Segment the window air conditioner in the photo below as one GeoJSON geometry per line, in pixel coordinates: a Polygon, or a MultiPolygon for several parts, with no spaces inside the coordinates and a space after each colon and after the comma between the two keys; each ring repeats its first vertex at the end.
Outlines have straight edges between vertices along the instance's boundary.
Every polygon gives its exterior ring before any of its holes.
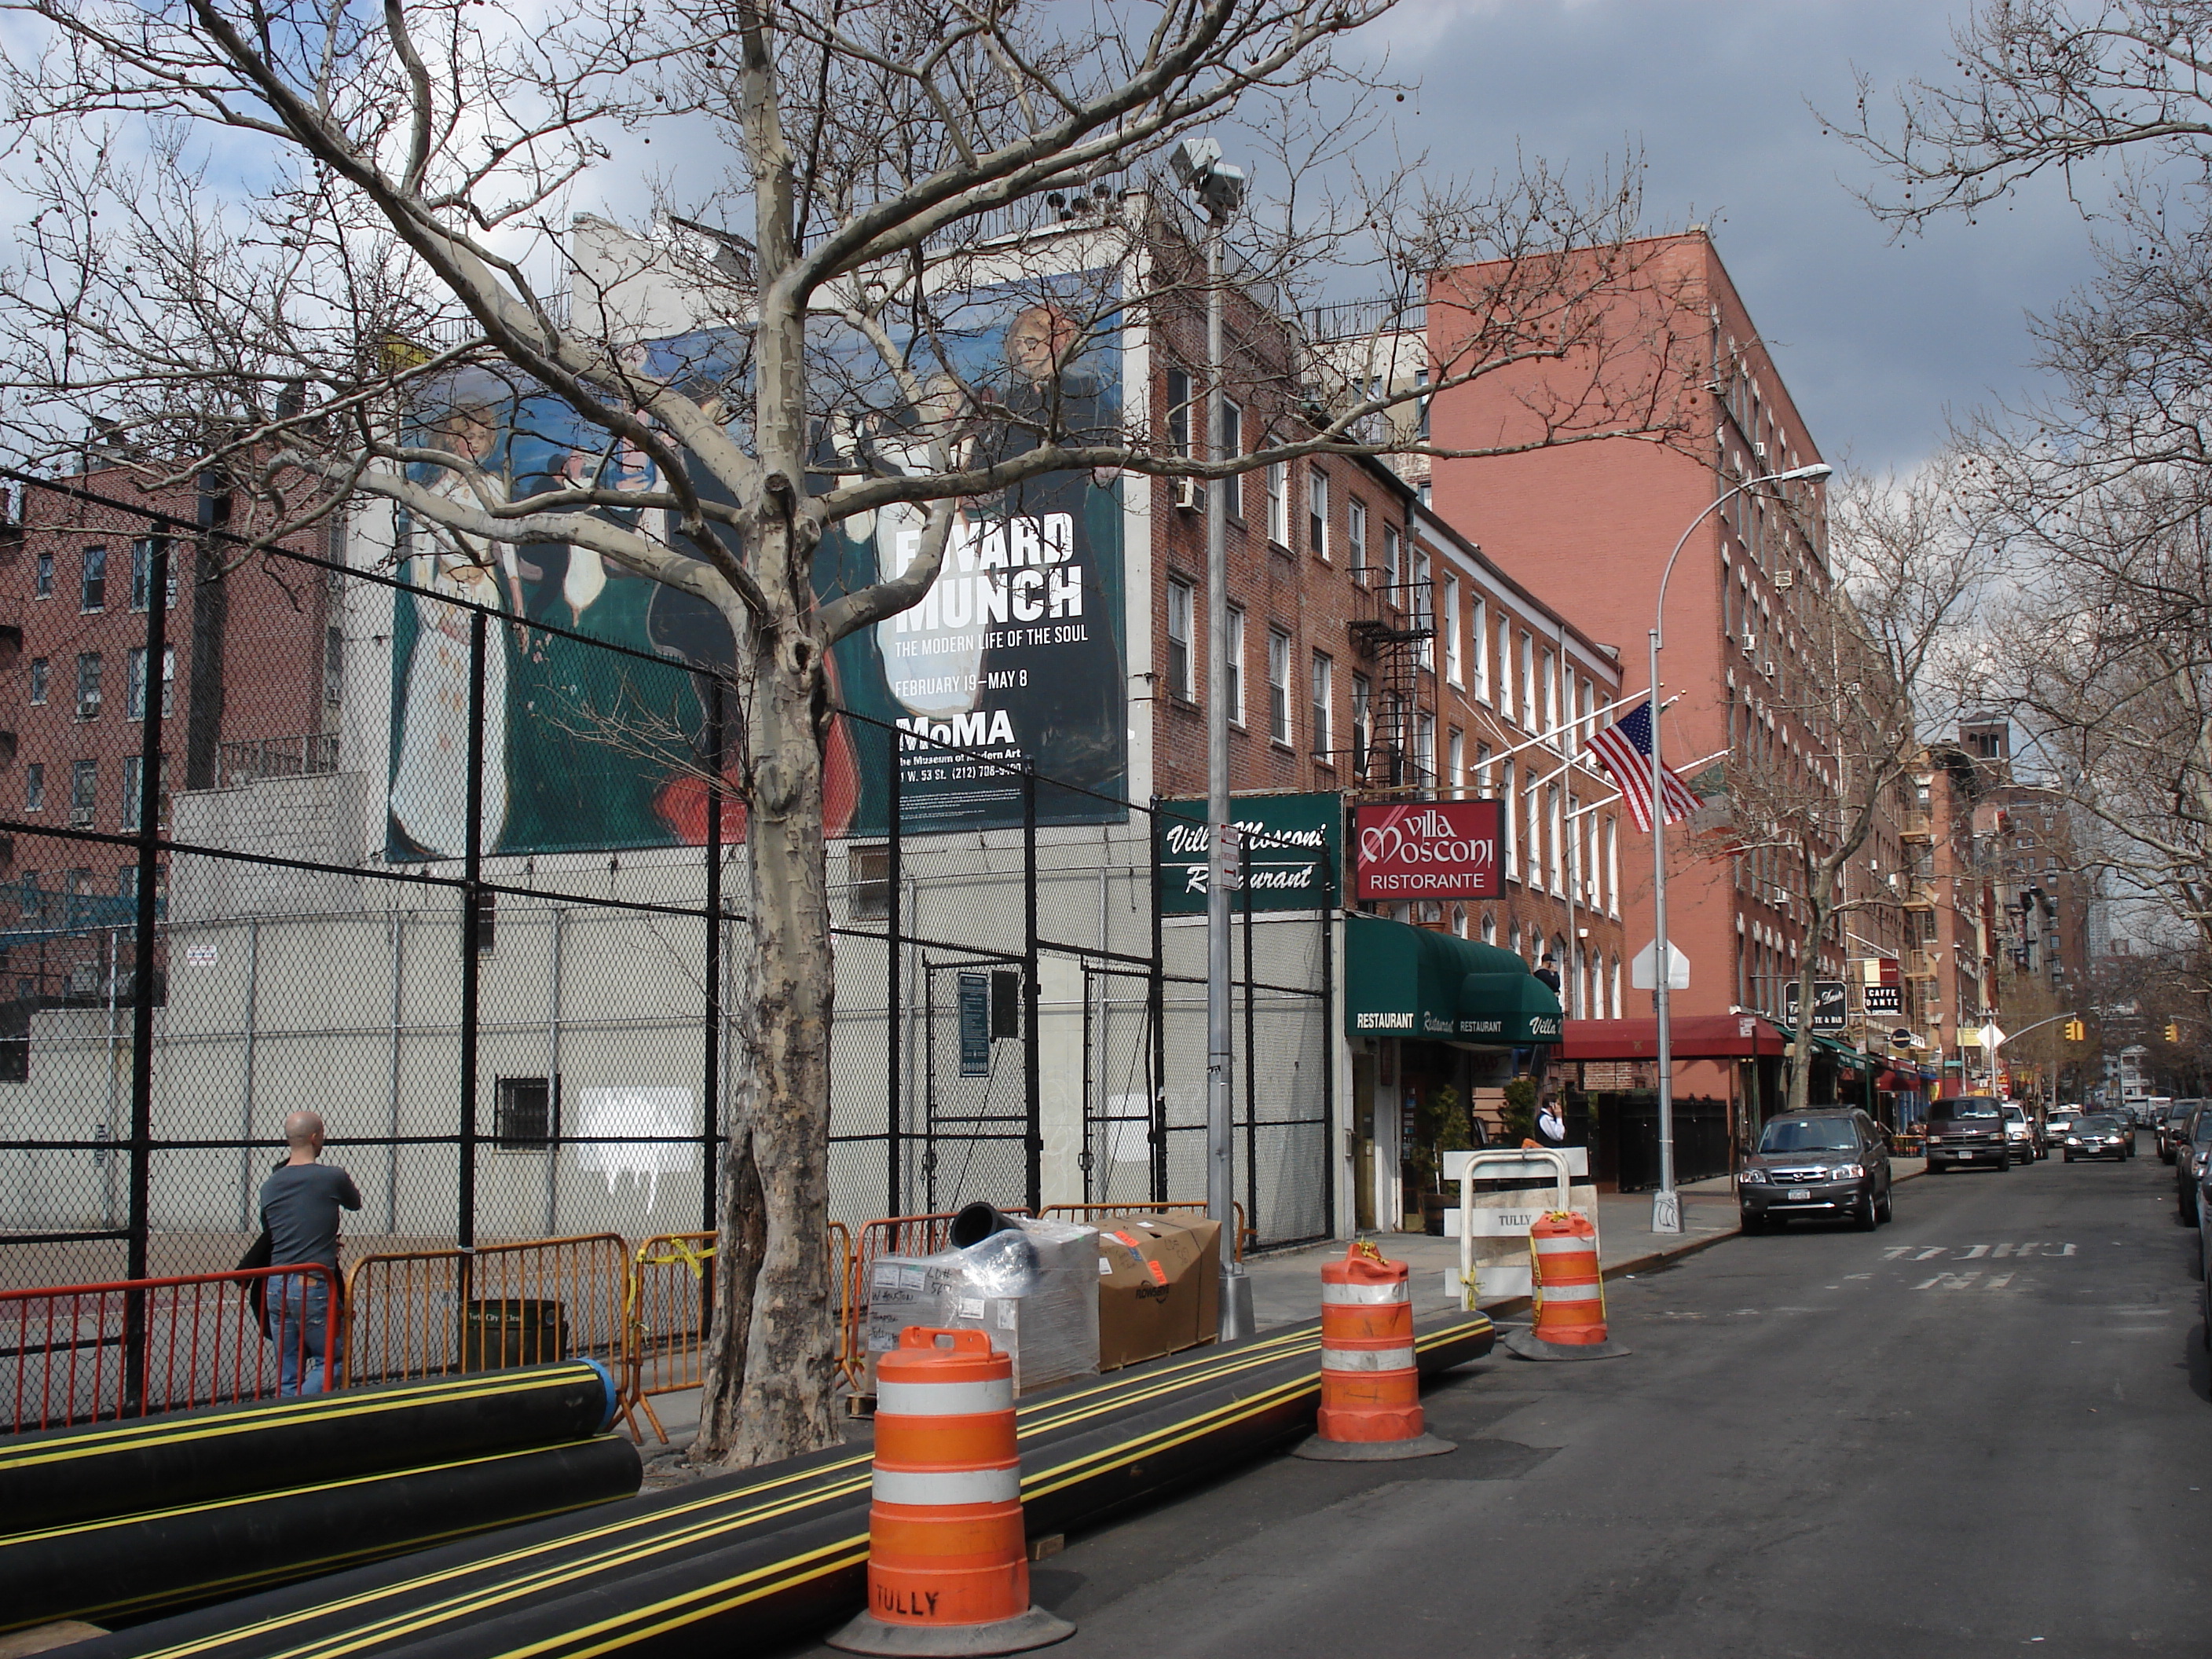
{"type": "Polygon", "coordinates": [[[1794,573],[1788,571],[1777,571],[1772,577],[1772,586],[1778,591],[1789,591],[1794,585],[1794,573]]]}
{"type": "Polygon", "coordinates": [[[1775,678],[1778,671],[1776,663],[1771,659],[1763,661],[1759,665],[1759,671],[1763,677],[1771,679],[1775,678]]]}
{"type": "Polygon", "coordinates": [[[1196,508],[1200,503],[1200,482],[1194,477],[1180,477],[1174,480],[1176,506],[1184,508],[1196,508]]]}

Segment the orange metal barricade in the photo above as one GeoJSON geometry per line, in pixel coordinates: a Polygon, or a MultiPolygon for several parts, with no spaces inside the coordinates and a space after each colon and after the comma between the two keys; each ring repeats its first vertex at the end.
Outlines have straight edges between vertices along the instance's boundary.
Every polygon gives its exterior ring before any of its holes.
{"type": "MultiPolygon", "coordinates": [[[[347,1278],[345,1382],[411,1380],[587,1356],[602,1358],[617,1370],[625,1365],[629,1343],[625,1309],[629,1283],[629,1248],[623,1237],[611,1233],[509,1243],[479,1247],[368,1255],[356,1262],[347,1278]]],[[[619,1408],[635,1434],[635,1419],[625,1397],[619,1408]]]]}
{"type": "MultiPolygon", "coordinates": [[[[1142,1201],[1118,1203],[1072,1203],[1045,1206],[1042,1213],[1045,1218],[1073,1220],[1081,1224],[1095,1215],[1193,1212],[1203,1216],[1208,1208],[1204,1200],[1142,1201]]],[[[1232,1249],[1235,1260],[1242,1261],[1255,1236],[1246,1222],[1244,1207],[1241,1200],[1233,1200],[1234,1233],[1232,1249]]]]}
{"type": "MultiPolygon", "coordinates": [[[[321,1280],[328,1293],[328,1315],[319,1348],[329,1355],[343,1328],[337,1276],[319,1263],[0,1292],[0,1431],[15,1432],[270,1398],[279,1395],[282,1367],[275,1335],[266,1335],[249,1299],[256,1282],[308,1278],[321,1280]]],[[[299,1331],[302,1365],[314,1353],[308,1328],[299,1331]]],[[[282,1296],[282,1285],[269,1285],[267,1295],[282,1296]]],[[[272,1308],[269,1329],[279,1329],[272,1308]]]]}

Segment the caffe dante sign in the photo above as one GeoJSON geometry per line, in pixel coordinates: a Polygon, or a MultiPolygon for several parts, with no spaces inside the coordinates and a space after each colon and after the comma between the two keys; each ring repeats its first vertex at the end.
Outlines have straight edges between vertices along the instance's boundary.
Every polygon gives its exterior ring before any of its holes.
{"type": "Polygon", "coordinates": [[[1498,897],[1502,892],[1499,854],[1503,828],[1502,804],[1494,800],[1364,805],[1355,809],[1355,896],[1361,900],[1477,899],[1498,897]]]}

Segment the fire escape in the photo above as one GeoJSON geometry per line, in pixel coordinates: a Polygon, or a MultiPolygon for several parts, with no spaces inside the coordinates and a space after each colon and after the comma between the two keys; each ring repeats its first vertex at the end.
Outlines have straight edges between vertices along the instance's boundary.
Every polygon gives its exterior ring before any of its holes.
{"type": "Polygon", "coordinates": [[[1371,793],[1420,791],[1433,788],[1436,780],[1432,729],[1425,748],[1417,743],[1419,673],[1429,665],[1436,631],[1432,580],[1392,580],[1386,567],[1363,567],[1352,570],[1354,611],[1349,626],[1358,656],[1366,665],[1373,705],[1364,711],[1355,708],[1352,769],[1359,789],[1371,793]]]}

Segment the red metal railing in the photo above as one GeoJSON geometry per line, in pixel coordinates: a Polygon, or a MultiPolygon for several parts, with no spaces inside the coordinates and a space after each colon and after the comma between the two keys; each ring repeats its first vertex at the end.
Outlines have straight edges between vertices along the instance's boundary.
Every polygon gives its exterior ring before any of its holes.
{"type": "Polygon", "coordinates": [[[325,1313],[319,1334],[304,1322],[291,1331],[301,1371],[319,1356],[333,1369],[343,1318],[336,1275],[319,1263],[0,1292],[0,1424],[9,1433],[277,1397],[283,1370],[276,1334],[283,1328],[276,1304],[286,1287],[271,1280],[313,1279],[325,1290],[325,1313]],[[252,1298],[258,1285],[270,1300],[266,1331],[252,1298]]]}

